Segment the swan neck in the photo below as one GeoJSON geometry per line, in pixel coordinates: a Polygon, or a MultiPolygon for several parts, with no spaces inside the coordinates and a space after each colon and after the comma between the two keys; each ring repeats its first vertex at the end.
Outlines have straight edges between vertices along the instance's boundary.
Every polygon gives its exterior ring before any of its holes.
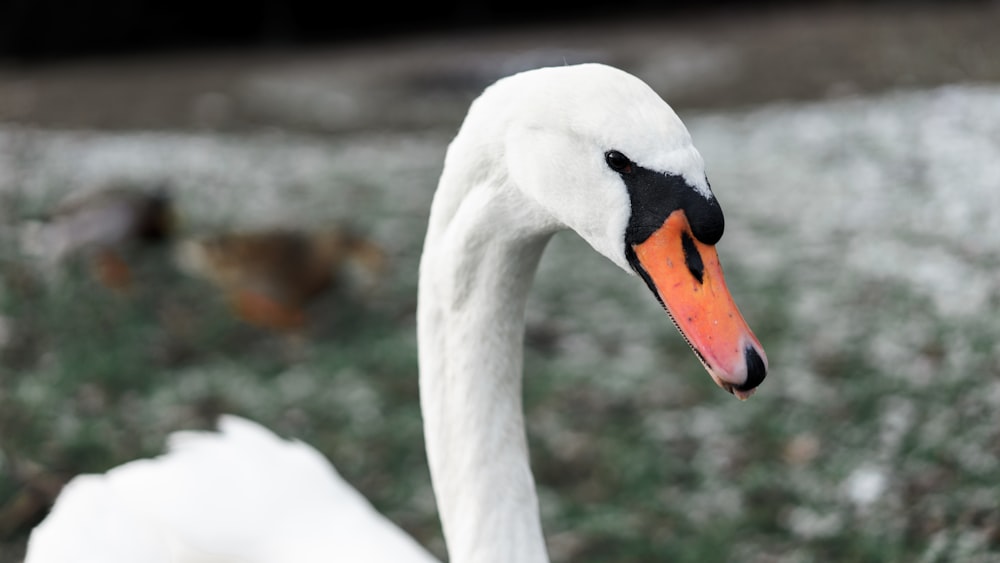
{"type": "Polygon", "coordinates": [[[525,303],[542,251],[551,233],[533,221],[524,221],[523,205],[506,206],[499,200],[486,205],[464,202],[456,214],[442,218],[433,212],[421,264],[418,321],[421,401],[429,466],[449,554],[452,563],[544,563],[548,561],[526,441],[521,391],[525,303]]]}

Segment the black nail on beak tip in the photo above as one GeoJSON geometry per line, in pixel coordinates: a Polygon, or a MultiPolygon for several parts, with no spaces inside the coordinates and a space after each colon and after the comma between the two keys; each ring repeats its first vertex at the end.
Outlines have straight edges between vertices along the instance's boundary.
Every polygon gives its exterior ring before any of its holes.
{"type": "Polygon", "coordinates": [[[754,347],[748,346],[745,350],[745,356],[747,367],[747,377],[743,384],[734,387],[737,391],[744,392],[750,391],[760,385],[766,377],[767,368],[761,356],[754,347]]]}

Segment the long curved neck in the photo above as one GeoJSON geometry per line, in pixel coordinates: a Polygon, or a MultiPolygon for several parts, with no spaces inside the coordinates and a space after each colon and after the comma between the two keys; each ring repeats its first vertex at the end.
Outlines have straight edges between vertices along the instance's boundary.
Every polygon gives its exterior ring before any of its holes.
{"type": "Polygon", "coordinates": [[[548,562],[526,440],[521,393],[525,301],[544,246],[554,229],[548,228],[510,193],[488,189],[485,183],[468,190],[452,187],[444,176],[432,209],[420,270],[418,325],[421,400],[428,460],[451,563],[541,563],[548,562]]]}

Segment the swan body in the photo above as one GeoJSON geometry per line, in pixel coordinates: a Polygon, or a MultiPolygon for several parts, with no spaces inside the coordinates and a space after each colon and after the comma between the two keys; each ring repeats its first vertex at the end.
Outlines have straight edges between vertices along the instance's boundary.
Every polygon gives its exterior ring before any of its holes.
{"type": "Polygon", "coordinates": [[[437,561],[414,540],[376,511],[362,495],[346,483],[322,454],[304,443],[284,440],[255,423],[227,414],[218,421],[218,432],[183,431],[170,435],[168,452],[156,459],[131,461],[104,474],[77,476],[65,487],[49,516],[32,533],[26,563],[74,562],[79,563],[206,563],[369,562],[432,563],[437,561]]]}
{"type": "MultiPolygon", "coordinates": [[[[420,391],[428,461],[450,561],[457,563],[544,563],[548,561],[534,481],[530,467],[521,400],[524,310],[528,292],[545,244],[556,231],[572,228],[598,252],[627,272],[639,276],[660,301],[711,376],[721,387],[746,399],[767,374],[765,353],[741,316],[726,287],[715,248],[724,227],[723,213],[708,183],[703,162],[681,120],[659,96],[638,78],[606,65],[586,64],[532,70],[501,79],[475,100],[448,150],[430,214],[419,273],[418,324],[420,391]]],[[[201,473],[185,475],[197,489],[201,473]]],[[[260,528],[260,534],[288,531],[260,528]]],[[[171,454],[153,463],[169,463],[171,454]]]]}

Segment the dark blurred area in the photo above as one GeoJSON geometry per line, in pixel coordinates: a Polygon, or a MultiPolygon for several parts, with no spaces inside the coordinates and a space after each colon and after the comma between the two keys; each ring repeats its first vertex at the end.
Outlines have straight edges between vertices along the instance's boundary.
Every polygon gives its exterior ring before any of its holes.
{"type": "Polygon", "coordinates": [[[688,15],[720,10],[758,12],[782,7],[870,5],[891,5],[898,8],[921,5],[961,3],[947,0],[855,0],[798,2],[786,0],[707,0],[695,3],[675,1],[629,0],[610,2],[558,0],[542,2],[515,0],[487,2],[325,3],[308,0],[203,1],[191,0],[97,0],[85,3],[60,0],[3,0],[0,4],[0,57],[20,64],[85,56],[158,52],[191,48],[285,47],[378,38],[413,33],[484,29],[502,25],[565,23],[634,17],[643,13],[688,15]]]}

